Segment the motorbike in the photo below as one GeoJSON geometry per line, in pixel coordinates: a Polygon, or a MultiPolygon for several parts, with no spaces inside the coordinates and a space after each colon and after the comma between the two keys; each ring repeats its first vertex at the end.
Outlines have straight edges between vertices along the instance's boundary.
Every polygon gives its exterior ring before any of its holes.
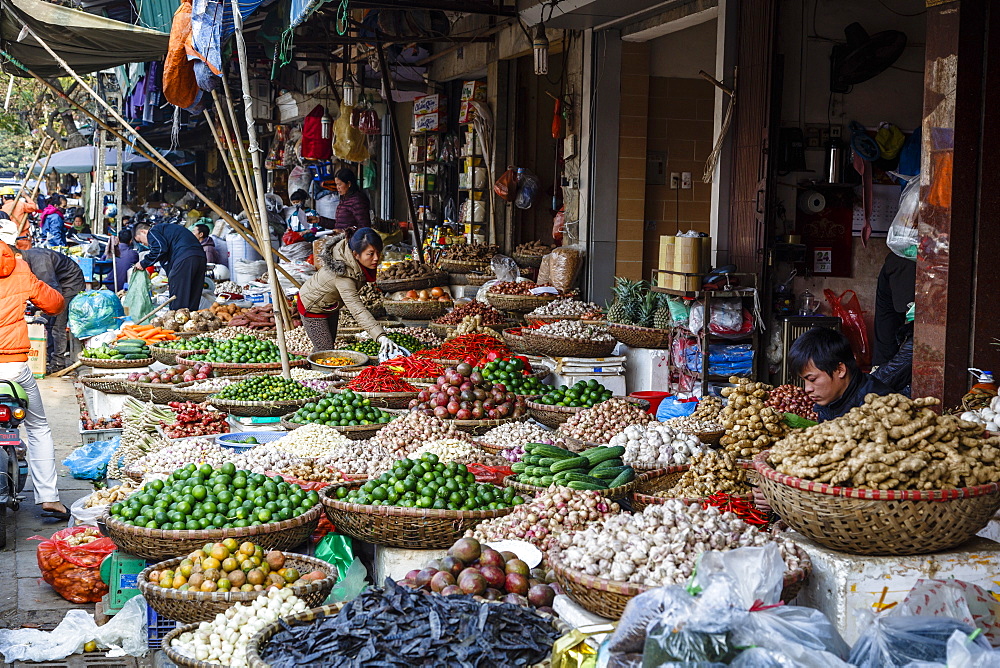
{"type": "Polygon", "coordinates": [[[20,436],[18,428],[27,416],[28,400],[26,393],[18,383],[7,380],[0,380],[0,550],[6,546],[7,525],[6,516],[8,509],[16,512],[25,497],[21,493],[25,486],[28,473],[27,449],[20,436]]]}

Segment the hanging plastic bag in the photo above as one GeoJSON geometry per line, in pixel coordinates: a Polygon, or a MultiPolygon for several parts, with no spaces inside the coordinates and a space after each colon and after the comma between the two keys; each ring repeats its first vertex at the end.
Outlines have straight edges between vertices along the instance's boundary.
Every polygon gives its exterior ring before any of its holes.
{"type": "Polygon", "coordinates": [[[69,539],[81,535],[93,535],[97,528],[78,526],[59,530],[47,539],[40,536],[34,536],[29,540],[40,540],[36,554],[39,568],[42,574],[42,579],[64,598],[74,603],[97,603],[110,589],[100,578],[100,565],[104,558],[117,548],[110,538],[102,537],[87,543],[72,544],[69,539]]]}
{"type": "Polygon", "coordinates": [[[333,125],[334,136],[333,155],[345,161],[362,163],[369,159],[369,152],[366,145],[365,136],[355,127],[351,125],[351,119],[354,107],[341,103],[340,114],[333,125]]]}
{"type": "Polygon", "coordinates": [[[322,105],[316,105],[303,120],[301,151],[302,158],[308,160],[324,161],[330,159],[333,150],[329,134],[324,138],[323,118],[326,112],[322,105]]]}
{"type": "Polygon", "coordinates": [[[899,207],[887,233],[887,246],[896,254],[907,259],[916,260],[917,246],[919,239],[918,227],[919,213],[919,178],[912,178],[901,193],[899,207]]]}
{"type": "Polygon", "coordinates": [[[523,168],[519,170],[516,196],[514,200],[515,206],[521,209],[527,209],[531,207],[533,203],[540,193],[541,189],[541,184],[537,176],[533,174],[530,170],[523,168]]]}
{"type": "Polygon", "coordinates": [[[151,284],[149,274],[137,266],[131,272],[129,276],[129,285],[125,296],[122,301],[123,306],[133,322],[139,321],[154,309],[151,297],[151,284]]]}
{"type": "Polygon", "coordinates": [[[107,467],[111,456],[118,447],[120,442],[120,437],[116,436],[108,441],[99,441],[87,444],[75,449],[62,463],[68,467],[73,477],[77,479],[94,480],[102,480],[106,477],[107,467]]]}
{"type": "Polygon", "coordinates": [[[495,194],[506,201],[512,202],[516,199],[518,183],[517,171],[515,167],[509,166],[507,170],[497,179],[493,187],[495,194]]]}
{"type": "Polygon", "coordinates": [[[476,300],[487,304],[486,295],[492,286],[502,282],[514,282],[523,280],[519,274],[519,269],[516,263],[512,258],[497,254],[491,260],[491,268],[496,278],[486,282],[477,293],[476,300]]]}
{"type": "Polygon", "coordinates": [[[0,651],[9,665],[17,661],[43,662],[50,661],[60,661],[73,654],[81,653],[86,643],[93,640],[97,642],[99,648],[116,650],[132,656],[142,656],[148,651],[147,630],[147,605],[143,596],[136,596],[125,603],[121,610],[104,625],[98,626],[90,612],[78,609],[69,609],[60,624],[50,632],[29,628],[0,630],[0,651]]]}
{"type": "Polygon", "coordinates": [[[85,291],[76,295],[70,303],[68,317],[69,326],[73,335],[78,338],[88,338],[109,331],[117,329],[120,323],[119,319],[125,315],[121,302],[115,294],[107,290],[85,291]]]}
{"type": "Polygon", "coordinates": [[[864,320],[864,314],[856,294],[853,290],[846,290],[838,296],[830,289],[824,289],[824,294],[831,307],[832,314],[840,318],[842,322],[842,331],[849,341],[858,365],[863,370],[867,370],[871,364],[871,350],[866,326],[864,320]],[[850,297],[844,298],[850,292],[850,297]]]}
{"type": "MultiPolygon", "coordinates": [[[[946,664],[949,640],[956,631],[966,637],[971,636],[976,630],[961,621],[945,617],[921,616],[895,616],[891,614],[878,614],[866,609],[856,611],[859,617],[859,628],[864,629],[851,651],[848,661],[859,668],[902,668],[911,662],[932,662],[946,664]]],[[[989,643],[980,633],[970,642],[985,650],[991,649],[989,643]]]]}

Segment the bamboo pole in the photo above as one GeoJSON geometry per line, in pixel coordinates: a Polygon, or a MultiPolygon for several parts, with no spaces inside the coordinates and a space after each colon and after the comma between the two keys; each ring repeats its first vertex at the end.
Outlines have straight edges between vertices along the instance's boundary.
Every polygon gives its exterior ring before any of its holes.
{"type": "MultiPolygon", "coordinates": [[[[248,193],[254,192],[250,184],[253,180],[252,171],[252,161],[242,140],[242,136],[238,129],[239,127],[234,105],[227,80],[223,77],[222,85],[226,103],[226,109],[228,112],[235,140],[233,145],[235,153],[239,158],[237,162],[247,184],[248,193]]],[[[246,111],[246,118],[250,121],[250,111],[248,107],[246,111]]],[[[251,204],[256,208],[257,202],[251,197],[251,204]]],[[[255,216],[260,214],[255,211],[255,216]]]]}
{"type": "MultiPolygon", "coordinates": [[[[258,210],[258,220],[261,236],[261,244],[268,269],[274,301],[281,300],[287,309],[287,302],[277,277],[270,239],[270,235],[262,171],[261,150],[257,142],[256,130],[252,114],[249,76],[247,63],[246,46],[243,33],[243,22],[238,0],[231,0],[243,97],[245,116],[258,210]]],[[[290,379],[290,365],[286,343],[283,318],[275,317],[276,336],[282,367],[282,376],[290,379]]]]}
{"type": "Polygon", "coordinates": [[[30,166],[20,184],[15,197],[15,202],[19,200],[24,191],[31,174],[32,169],[39,159],[42,151],[49,142],[54,140],[50,136],[46,134],[39,146],[30,164],[30,166]]]}
{"type": "Polygon", "coordinates": [[[241,208],[245,211],[249,212],[249,207],[246,201],[246,195],[238,183],[231,166],[227,160],[225,154],[226,150],[223,146],[222,141],[210,114],[207,110],[203,113],[211,131],[222,160],[225,166],[226,171],[229,176],[240,203],[241,208]]]}
{"type": "Polygon", "coordinates": [[[421,262],[425,261],[423,248],[418,226],[416,211],[409,183],[409,176],[404,159],[406,155],[399,131],[399,125],[397,120],[395,104],[391,95],[391,86],[387,63],[381,42],[376,44],[382,82],[383,92],[386,101],[397,157],[397,161],[406,195],[411,223],[411,231],[416,251],[416,256],[421,262]]]}
{"type": "MultiPolygon", "coordinates": [[[[255,236],[234,217],[205,195],[174,166],[170,163],[106,102],[95,93],[64,60],[60,57],[33,31],[24,22],[19,20],[24,27],[46,50],[85,90],[133,135],[142,143],[142,147],[110,126],[83,106],[21,64],[13,63],[51,91],[57,96],[63,99],[104,129],[114,134],[134,149],[140,155],[148,159],[184,185],[203,201],[232,228],[246,240],[259,254],[255,236]]],[[[277,269],[296,287],[300,287],[300,282],[278,265],[277,269]]],[[[273,251],[280,259],[288,261],[279,251],[273,251]]]]}
{"type": "Polygon", "coordinates": [[[230,128],[227,113],[217,92],[213,90],[212,94],[215,105],[217,122],[225,142],[226,150],[232,160],[231,168],[238,182],[238,188],[244,193],[245,209],[249,221],[257,219],[256,203],[250,181],[244,171],[241,162],[241,155],[235,146],[235,142],[242,143],[238,130],[234,127],[230,128]]]}
{"type": "Polygon", "coordinates": [[[54,138],[50,143],[48,152],[44,164],[33,188],[30,196],[31,202],[36,199],[42,180],[43,179],[56,145],[56,141],[54,138]]]}

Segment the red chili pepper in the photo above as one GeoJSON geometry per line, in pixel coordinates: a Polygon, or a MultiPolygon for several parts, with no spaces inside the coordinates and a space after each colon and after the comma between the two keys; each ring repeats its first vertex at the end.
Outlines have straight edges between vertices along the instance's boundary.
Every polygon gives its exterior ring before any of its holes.
{"type": "Polygon", "coordinates": [[[364,392],[416,392],[417,388],[402,380],[388,368],[381,366],[371,366],[363,369],[360,374],[347,384],[348,389],[364,392]]]}

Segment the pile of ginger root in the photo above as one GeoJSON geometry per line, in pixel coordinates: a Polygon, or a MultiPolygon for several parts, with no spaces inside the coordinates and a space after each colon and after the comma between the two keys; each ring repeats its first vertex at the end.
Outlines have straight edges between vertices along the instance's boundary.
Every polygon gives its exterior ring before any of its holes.
{"type": "Polygon", "coordinates": [[[862,405],[837,418],[803,430],[794,431],[775,444],[770,452],[769,461],[780,473],[812,481],[840,486],[882,490],[926,490],[968,487],[1000,481],[1000,437],[983,438],[983,426],[949,415],[939,415],[929,408],[939,402],[932,397],[911,399],[897,393],[884,396],[869,394],[862,405]]]}

